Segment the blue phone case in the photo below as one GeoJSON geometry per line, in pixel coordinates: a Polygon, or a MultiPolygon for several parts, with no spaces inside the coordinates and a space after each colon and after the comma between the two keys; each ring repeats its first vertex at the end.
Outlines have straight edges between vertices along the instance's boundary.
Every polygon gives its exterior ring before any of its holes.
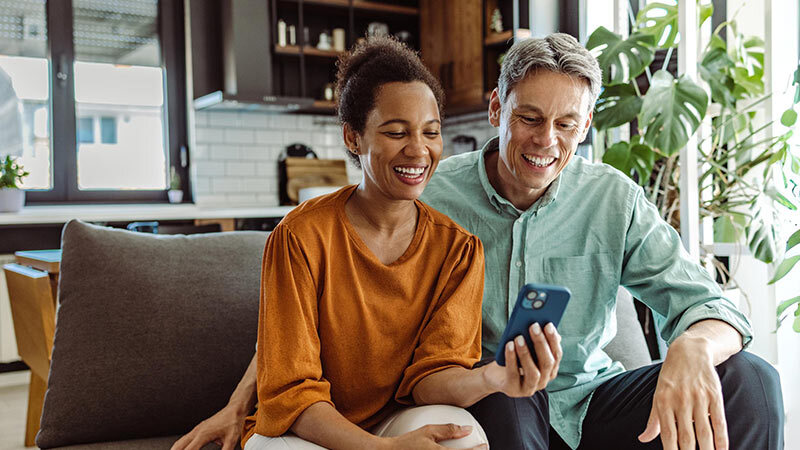
{"type": "Polygon", "coordinates": [[[558,327],[571,294],[568,288],[560,286],[529,283],[523,286],[519,293],[514,309],[497,348],[495,359],[500,366],[505,366],[505,345],[517,336],[521,335],[525,337],[527,344],[536,362],[536,358],[528,328],[537,321],[543,328],[548,322],[558,327]]]}

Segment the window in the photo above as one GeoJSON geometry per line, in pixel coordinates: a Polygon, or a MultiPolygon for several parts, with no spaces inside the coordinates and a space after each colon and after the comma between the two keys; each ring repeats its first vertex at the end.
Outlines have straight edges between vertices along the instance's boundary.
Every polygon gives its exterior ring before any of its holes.
{"type": "Polygon", "coordinates": [[[21,162],[31,174],[24,182],[29,203],[78,202],[121,202],[166,201],[170,166],[175,166],[183,180],[187,180],[185,79],[183,37],[183,0],[0,0],[0,68],[8,73],[21,104],[22,139],[21,162]]]}

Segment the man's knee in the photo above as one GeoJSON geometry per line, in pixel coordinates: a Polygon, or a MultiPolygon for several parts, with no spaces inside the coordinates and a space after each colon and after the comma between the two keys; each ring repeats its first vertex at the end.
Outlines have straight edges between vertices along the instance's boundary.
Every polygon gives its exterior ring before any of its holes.
{"type": "Polygon", "coordinates": [[[765,360],[749,352],[741,351],[717,367],[723,390],[723,396],[728,410],[729,399],[744,408],[739,412],[749,411],[765,420],[775,421],[782,424],[783,420],[783,405],[780,378],[776,369],[765,360]]]}

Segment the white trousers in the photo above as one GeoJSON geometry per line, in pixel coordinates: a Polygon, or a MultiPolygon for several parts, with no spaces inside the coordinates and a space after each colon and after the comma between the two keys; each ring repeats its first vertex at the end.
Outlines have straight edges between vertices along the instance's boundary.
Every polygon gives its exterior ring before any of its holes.
{"type": "MultiPolygon", "coordinates": [[[[430,424],[444,424],[453,423],[459,425],[468,425],[473,427],[471,434],[463,438],[453,440],[441,441],[440,445],[451,448],[468,448],[488,442],[484,431],[476,420],[464,409],[448,405],[428,405],[403,409],[395,413],[377,425],[371,432],[377,436],[386,437],[398,436],[430,424]]],[[[267,437],[255,433],[247,442],[243,450],[320,450],[325,448],[302,439],[293,434],[289,433],[279,437],[267,437]]]]}

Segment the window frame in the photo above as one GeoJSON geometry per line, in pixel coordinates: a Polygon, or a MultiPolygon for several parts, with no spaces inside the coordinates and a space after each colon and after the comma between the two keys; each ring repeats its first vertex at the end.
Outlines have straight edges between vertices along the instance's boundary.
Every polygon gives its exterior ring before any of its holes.
{"type": "MultiPolygon", "coordinates": [[[[165,190],[79,190],[77,176],[77,130],[74,82],[73,0],[46,0],[47,56],[49,70],[50,146],[51,150],[52,190],[26,190],[26,205],[81,203],[167,203],[168,199],[169,179],[165,190]]],[[[189,174],[189,155],[187,149],[187,108],[184,17],[183,0],[158,0],[158,17],[157,28],[160,47],[161,67],[164,72],[164,93],[163,120],[167,161],[180,175],[185,202],[192,202],[189,174]]]]}

